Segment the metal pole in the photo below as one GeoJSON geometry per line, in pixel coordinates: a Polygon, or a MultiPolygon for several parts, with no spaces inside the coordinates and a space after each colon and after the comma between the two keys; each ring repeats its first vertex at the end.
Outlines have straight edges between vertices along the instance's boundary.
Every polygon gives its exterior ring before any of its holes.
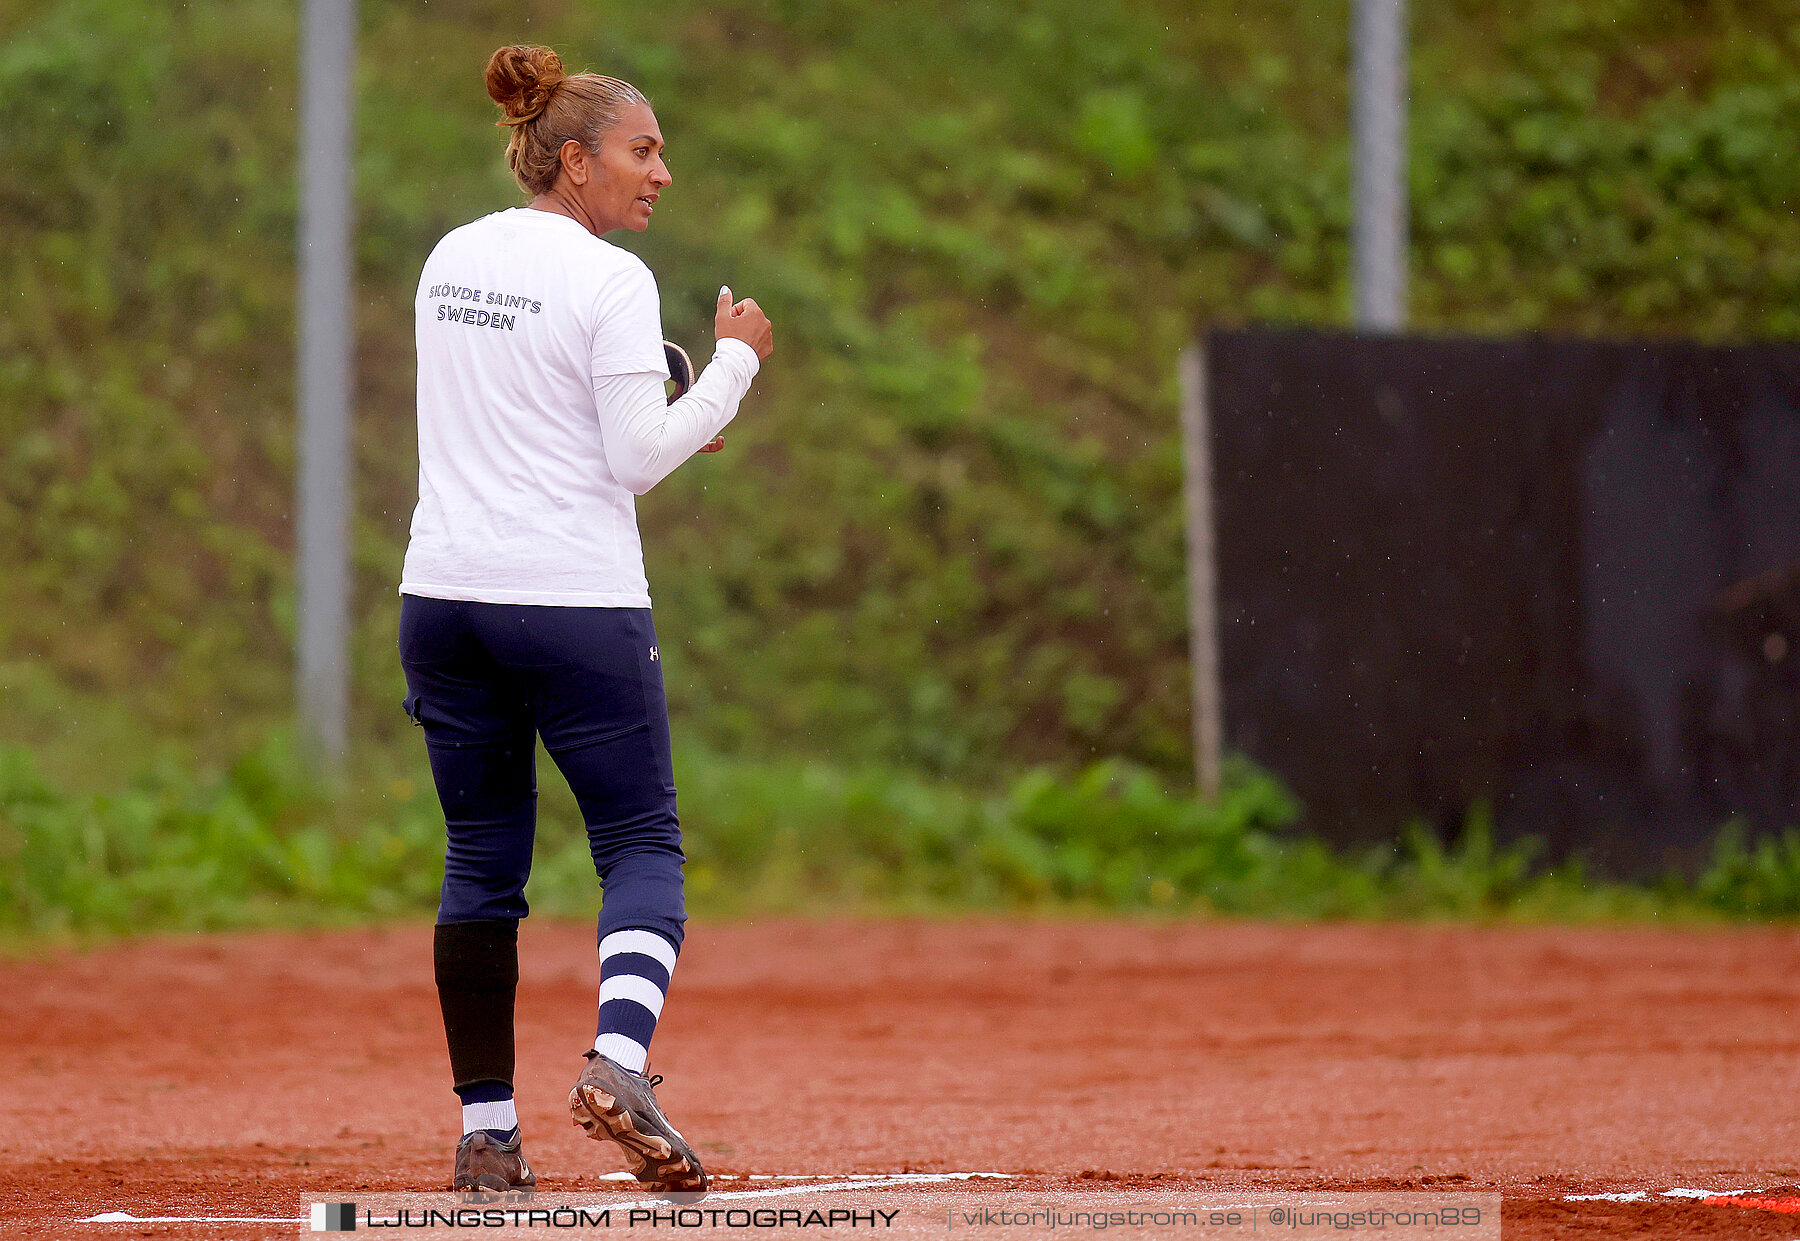
{"type": "Polygon", "coordinates": [[[1407,214],[1405,0],[1354,0],[1352,117],[1354,174],[1353,273],[1355,326],[1365,331],[1402,332],[1406,323],[1407,214]]]}
{"type": "Polygon", "coordinates": [[[356,20],[355,0],[303,0],[302,23],[299,159],[298,328],[299,476],[297,490],[297,701],[302,749],[317,774],[339,773],[348,748],[348,509],[350,490],[349,424],[353,374],[352,131],[356,20]]]}
{"type": "Polygon", "coordinates": [[[1222,716],[1218,644],[1214,514],[1210,441],[1210,422],[1206,391],[1204,346],[1196,341],[1178,360],[1185,480],[1189,633],[1193,746],[1197,791],[1209,801],[1219,794],[1222,744],[1222,716]]]}

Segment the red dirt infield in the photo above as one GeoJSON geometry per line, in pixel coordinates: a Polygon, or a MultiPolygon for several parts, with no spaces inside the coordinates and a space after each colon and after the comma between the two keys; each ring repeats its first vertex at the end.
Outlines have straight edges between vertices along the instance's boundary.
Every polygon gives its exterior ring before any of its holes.
{"type": "MultiPolygon", "coordinates": [[[[938,921],[768,919],[692,924],[653,1052],[664,1104],[725,1190],[765,1177],[985,1171],[1010,1177],[954,1183],[972,1201],[1010,1193],[1118,1188],[1217,1191],[1450,1189],[1504,1194],[1505,1237],[1800,1237],[1793,1203],[1800,1166],[1800,931],[966,919],[938,921]],[[1771,1204],[1730,1204],[1701,1196],[1736,1191],[1771,1204]],[[1573,1196],[1646,1194],[1635,1202],[1573,1196]]],[[[197,1217],[303,1218],[307,1203],[443,1187],[458,1130],[432,981],[430,927],[153,938],[0,965],[0,1111],[15,1155],[0,1230],[30,1236],[294,1237],[306,1223],[199,1223],[197,1217]],[[108,1212],[180,1222],[86,1222],[108,1212]]],[[[518,1095],[527,1148],[545,1191],[595,1191],[629,1205],[637,1191],[599,1179],[624,1164],[571,1126],[564,1101],[591,1035],[597,974],[591,926],[530,920],[522,930],[518,1095]]]]}

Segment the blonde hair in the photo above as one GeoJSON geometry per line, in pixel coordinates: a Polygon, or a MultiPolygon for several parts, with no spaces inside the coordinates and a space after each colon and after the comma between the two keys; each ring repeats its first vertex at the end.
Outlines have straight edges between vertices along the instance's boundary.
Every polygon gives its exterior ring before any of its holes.
{"type": "Polygon", "coordinates": [[[649,101],[636,87],[619,79],[591,73],[567,74],[558,55],[546,46],[512,45],[499,48],[489,60],[485,77],[488,93],[504,112],[498,125],[512,128],[506,152],[507,163],[524,193],[534,196],[549,191],[561,172],[560,152],[564,143],[572,139],[597,156],[603,134],[618,124],[626,107],[649,101]]]}

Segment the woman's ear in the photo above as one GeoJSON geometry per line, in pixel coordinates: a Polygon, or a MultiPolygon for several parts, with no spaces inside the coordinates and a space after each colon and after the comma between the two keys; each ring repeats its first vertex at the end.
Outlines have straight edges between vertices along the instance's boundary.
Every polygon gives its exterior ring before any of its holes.
{"type": "Polygon", "coordinates": [[[573,184],[579,186],[584,185],[589,178],[588,154],[580,142],[569,138],[562,146],[559,152],[560,162],[565,173],[573,184]]]}

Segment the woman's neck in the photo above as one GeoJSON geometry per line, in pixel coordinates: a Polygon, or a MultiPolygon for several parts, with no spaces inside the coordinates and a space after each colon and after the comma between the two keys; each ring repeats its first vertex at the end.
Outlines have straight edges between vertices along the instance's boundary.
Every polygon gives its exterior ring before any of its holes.
{"type": "Polygon", "coordinates": [[[571,196],[559,191],[561,186],[554,186],[549,190],[535,196],[527,208],[563,215],[573,219],[596,237],[601,235],[593,220],[571,196]]]}

